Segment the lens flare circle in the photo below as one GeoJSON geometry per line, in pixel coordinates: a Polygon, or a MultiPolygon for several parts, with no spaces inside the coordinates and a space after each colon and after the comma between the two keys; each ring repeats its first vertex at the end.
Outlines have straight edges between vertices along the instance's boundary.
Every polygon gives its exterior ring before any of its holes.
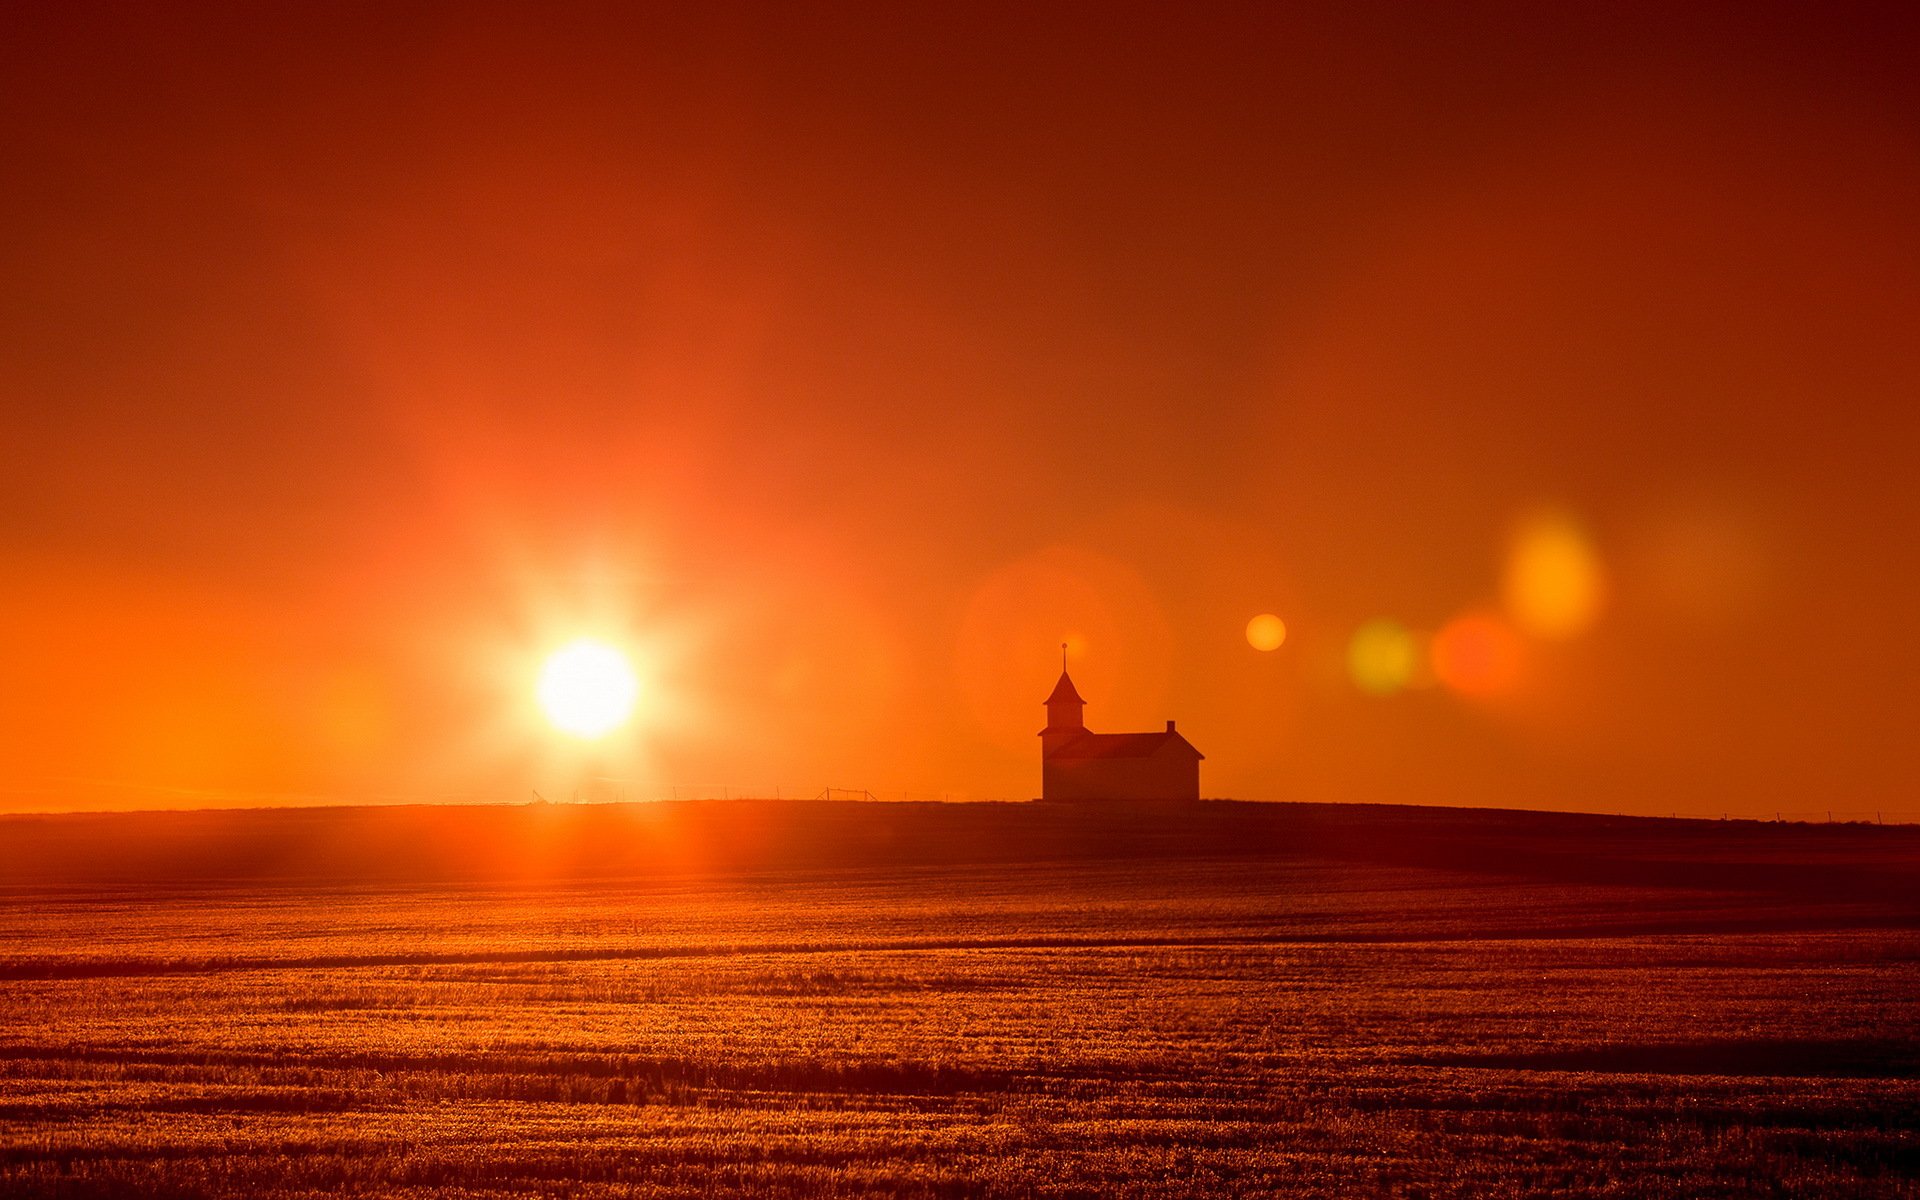
{"type": "Polygon", "coordinates": [[[1254,649],[1266,652],[1278,649],[1285,641],[1287,630],[1281,618],[1272,613],[1263,613],[1252,618],[1246,628],[1246,639],[1254,649]]]}
{"type": "Polygon", "coordinates": [[[1413,634],[1398,622],[1387,618],[1377,618],[1360,626],[1351,638],[1348,648],[1348,669],[1355,686],[1370,695],[1381,696],[1391,695],[1416,682],[1416,673],[1419,663],[1419,646],[1413,634]]]}
{"type": "Polygon", "coordinates": [[[551,724],[558,730],[582,738],[599,738],[627,721],[633,712],[640,688],[627,656],[612,645],[590,639],[579,639],[555,651],[544,663],[536,688],[536,699],[551,724]]]}
{"type": "Polygon", "coordinates": [[[1599,556],[1580,524],[1565,514],[1543,511],[1532,516],[1515,531],[1502,581],[1503,598],[1508,615],[1526,633],[1544,639],[1566,639],[1584,632],[1596,621],[1605,599],[1605,579],[1599,556]]]}
{"type": "Polygon", "coordinates": [[[1435,636],[1431,645],[1431,658],[1435,676],[1449,689],[1467,696],[1495,696],[1512,690],[1520,681],[1524,668],[1525,647],[1518,635],[1500,619],[1488,613],[1468,613],[1449,622],[1435,636]]]}

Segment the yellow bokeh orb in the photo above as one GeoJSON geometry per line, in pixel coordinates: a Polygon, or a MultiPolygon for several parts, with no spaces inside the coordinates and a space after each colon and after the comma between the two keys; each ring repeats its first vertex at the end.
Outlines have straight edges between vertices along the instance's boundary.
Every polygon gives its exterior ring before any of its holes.
{"type": "Polygon", "coordinates": [[[1502,599],[1508,615],[1520,630],[1544,639],[1568,638],[1584,632],[1595,622],[1604,601],[1604,574],[1597,554],[1580,524],[1562,513],[1538,513],[1520,525],[1512,540],[1502,581],[1502,599]]]}
{"type": "Polygon", "coordinates": [[[624,723],[631,716],[639,693],[638,681],[625,654],[611,645],[583,638],[560,648],[545,661],[536,688],[536,697],[549,722],[560,731],[582,738],[598,738],[624,723]]]}
{"type": "Polygon", "coordinates": [[[1379,617],[1358,627],[1349,643],[1347,661],[1350,676],[1357,687],[1372,695],[1390,695],[1404,688],[1413,680],[1419,660],[1419,647],[1413,635],[1399,622],[1379,617]]]}
{"type": "Polygon", "coordinates": [[[1284,643],[1287,632],[1284,622],[1276,614],[1264,613],[1251,618],[1246,628],[1246,637],[1250,645],[1258,651],[1274,651],[1284,643]]]}

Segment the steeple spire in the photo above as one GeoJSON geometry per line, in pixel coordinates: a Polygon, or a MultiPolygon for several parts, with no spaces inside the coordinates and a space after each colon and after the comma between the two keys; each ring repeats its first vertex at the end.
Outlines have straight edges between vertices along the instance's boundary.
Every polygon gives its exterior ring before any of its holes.
{"type": "Polygon", "coordinates": [[[1062,643],[1062,672],[1052,692],[1045,702],[1048,715],[1047,731],[1057,733],[1071,732],[1076,734],[1085,730],[1083,718],[1084,701],[1077,692],[1067,670],[1067,645],[1062,643]]]}

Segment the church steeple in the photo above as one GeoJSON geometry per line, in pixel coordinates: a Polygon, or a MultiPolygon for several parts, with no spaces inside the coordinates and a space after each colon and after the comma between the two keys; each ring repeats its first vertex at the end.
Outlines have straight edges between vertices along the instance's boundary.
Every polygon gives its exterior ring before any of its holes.
{"type": "Polygon", "coordinates": [[[1045,702],[1048,718],[1046,729],[1042,731],[1042,736],[1065,733],[1077,734],[1085,731],[1083,712],[1085,701],[1078,693],[1067,671],[1065,643],[1062,647],[1062,672],[1053,690],[1045,702]]]}

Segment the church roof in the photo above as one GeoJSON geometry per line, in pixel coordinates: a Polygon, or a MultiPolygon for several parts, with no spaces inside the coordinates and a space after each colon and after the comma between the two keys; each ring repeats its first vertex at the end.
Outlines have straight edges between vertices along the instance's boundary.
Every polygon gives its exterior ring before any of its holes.
{"type": "Polygon", "coordinates": [[[1053,690],[1044,703],[1049,706],[1063,701],[1084,704],[1085,702],[1078,694],[1068,674],[1064,670],[1053,690]]]}
{"type": "Polygon", "coordinates": [[[1046,758],[1058,760],[1149,758],[1171,744],[1180,747],[1198,759],[1205,757],[1178,732],[1169,730],[1164,732],[1099,734],[1085,733],[1047,753],[1046,758]]]}

